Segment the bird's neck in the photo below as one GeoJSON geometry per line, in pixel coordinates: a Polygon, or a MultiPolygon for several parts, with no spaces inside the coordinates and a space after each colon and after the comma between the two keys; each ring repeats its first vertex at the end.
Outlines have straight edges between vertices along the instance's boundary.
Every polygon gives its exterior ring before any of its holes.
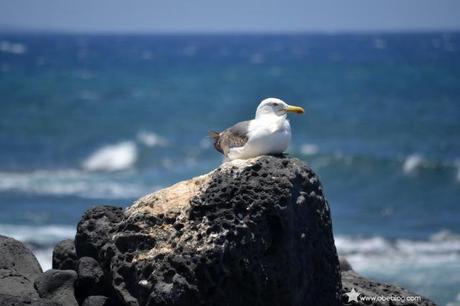
{"type": "Polygon", "coordinates": [[[261,114],[256,114],[255,119],[257,120],[270,121],[275,122],[282,121],[286,120],[287,116],[286,114],[280,115],[282,116],[271,113],[263,113],[261,114]]]}

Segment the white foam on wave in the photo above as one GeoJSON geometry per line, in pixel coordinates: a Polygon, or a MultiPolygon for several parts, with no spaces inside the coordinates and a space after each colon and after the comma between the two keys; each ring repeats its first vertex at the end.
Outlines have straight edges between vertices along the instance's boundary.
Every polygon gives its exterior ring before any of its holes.
{"type": "Polygon", "coordinates": [[[338,252],[349,260],[352,266],[358,271],[378,271],[383,265],[388,269],[393,269],[397,271],[403,267],[408,265],[412,267],[429,267],[453,263],[460,263],[460,235],[454,234],[448,231],[441,231],[431,236],[426,240],[413,240],[403,239],[391,240],[380,237],[370,237],[364,238],[345,236],[336,236],[335,241],[338,252]]]}
{"type": "Polygon", "coordinates": [[[130,198],[137,197],[152,190],[151,186],[145,186],[141,184],[133,182],[127,177],[122,177],[100,173],[89,172],[72,169],[67,169],[63,170],[38,170],[30,172],[0,172],[0,191],[20,192],[31,193],[42,195],[53,195],[68,196],[72,195],[90,198],[130,198]]]}
{"type": "Polygon", "coordinates": [[[309,155],[313,155],[318,153],[319,151],[319,149],[317,145],[313,144],[303,144],[300,149],[302,154],[309,155]]]}
{"type": "Polygon", "coordinates": [[[137,159],[138,155],[138,151],[137,147],[135,143],[130,141],[125,141],[114,144],[105,146],[97,150],[92,154],[85,160],[83,161],[82,166],[85,170],[92,171],[116,171],[125,170],[133,167],[137,159]]]}
{"type": "Polygon", "coordinates": [[[61,240],[72,238],[75,236],[76,231],[74,226],[60,225],[14,225],[0,224],[0,234],[8,236],[23,242],[28,243],[39,245],[47,246],[52,245],[61,240]]]}
{"type": "Polygon", "coordinates": [[[423,159],[421,155],[417,154],[412,154],[408,156],[407,156],[403,164],[403,170],[405,174],[410,174],[414,172],[415,170],[421,166],[424,160],[423,159]]]}
{"type": "Polygon", "coordinates": [[[57,225],[11,225],[0,224],[0,234],[11,237],[24,243],[30,247],[44,271],[52,268],[52,252],[55,244],[60,241],[66,239],[74,239],[76,231],[75,226],[57,225]]]}
{"type": "Polygon", "coordinates": [[[167,145],[167,143],[166,139],[153,132],[147,131],[140,131],[137,135],[137,139],[143,144],[149,147],[159,146],[163,146],[167,145]]]}
{"type": "Polygon", "coordinates": [[[25,45],[21,43],[16,43],[3,40],[5,41],[0,41],[0,52],[14,54],[18,55],[26,53],[27,49],[26,45],[25,45]]]}
{"type": "Polygon", "coordinates": [[[48,247],[50,248],[38,249],[32,249],[32,250],[38,261],[44,272],[52,268],[52,259],[53,247],[48,247]]]}

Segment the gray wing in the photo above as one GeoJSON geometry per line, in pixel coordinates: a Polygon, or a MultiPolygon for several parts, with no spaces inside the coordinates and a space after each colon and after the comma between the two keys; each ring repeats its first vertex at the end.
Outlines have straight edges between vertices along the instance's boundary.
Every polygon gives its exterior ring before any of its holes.
{"type": "Polygon", "coordinates": [[[248,129],[250,121],[244,121],[236,124],[220,133],[214,132],[210,132],[210,136],[214,139],[214,145],[217,150],[222,153],[226,156],[228,152],[231,148],[237,147],[241,147],[245,145],[248,139],[248,129]]]}

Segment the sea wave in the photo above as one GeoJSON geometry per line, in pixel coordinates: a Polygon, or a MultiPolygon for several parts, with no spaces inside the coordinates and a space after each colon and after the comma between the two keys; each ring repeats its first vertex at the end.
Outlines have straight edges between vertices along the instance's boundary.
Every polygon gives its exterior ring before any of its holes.
{"type": "Polygon", "coordinates": [[[23,54],[27,52],[27,47],[25,44],[7,41],[5,40],[1,41],[0,42],[0,52],[8,53],[12,54],[19,55],[23,54]]]}
{"type": "Polygon", "coordinates": [[[341,164],[358,166],[365,165],[368,167],[383,165],[393,167],[405,175],[411,177],[417,177],[417,175],[426,171],[447,171],[454,174],[452,177],[455,181],[460,182],[460,159],[438,160],[434,158],[430,158],[419,153],[413,153],[406,156],[393,156],[387,157],[383,156],[363,155],[344,152],[340,150],[333,151],[323,149],[318,145],[309,143],[305,143],[299,147],[294,149],[294,153],[302,155],[317,169],[324,167],[336,166],[341,164]]]}
{"type": "Polygon", "coordinates": [[[143,144],[149,147],[159,146],[163,146],[167,145],[167,143],[166,139],[153,132],[143,130],[145,131],[140,131],[137,135],[137,140],[143,144]]]}
{"type": "Polygon", "coordinates": [[[0,172],[0,192],[21,192],[42,195],[75,196],[79,196],[87,198],[134,198],[158,188],[157,186],[148,186],[130,179],[130,175],[106,175],[103,173],[95,173],[72,169],[65,169],[61,170],[38,170],[30,172],[0,172]]]}
{"type": "Polygon", "coordinates": [[[39,226],[19,225],[12,225],[0,224],[0,234],[11,237],[24,243],[31,249],[39,262],[43,270],[45,271],[52,268],[52,254],[55,244],[60,241],[66,239],[74,239],[77,227],[68,225],[43,225],[39,226]]]}
{"type": "Polygon", "coordinates": [[[313,155],[318,153],[319,152],[319,148],[317,145],[313,144],[305,143],[307,144],[303,144],[300,148],[301,153],[307,155],[313,155]]]}
{"type": "Polygon", "coordinates": [[[424,160],[421,155],[417,154],[412,154],[408,156],[407,156],[403,163],[403,164],[402,168],[405,174],[408,174],[415,173],[413,172],[423,164],[424,160]]]}
{"type": "Polygon", "coordinates": [[[48,270],[52,268],[52,256],[53,250],[52,246],[47,248],[32,248],[32,250],[38,261],[43,270],[44,271],[48,270]]]}
{"type": "Polygon", "coordinates": [[[137,147],[135,143],[131,141],[124,141],[115,144],[107,145],[98,149],[86,159],[83,161],[82,166],[85,170],[92,171],[117,171],[124,170],[132,168],[137,160],[138,156],[138,151],[137,147]]]}
{"type": "Polygon", "coordinates": [[[42,225],[38,226],[30,225],[16,225],[0,224],[0,234],[8,236],[23,242],[39,248],[48,247],[56,243],[61,240],[75,237],[76,230],[75,226],[65,225],[42,225]]]}
{"type": "Polygon", "coordinates": [[[436,266],[448,263],[460,263],[460,235],[447,231],[440,231],[423,240],[398,239],[392,240],[378,236],[370,237],[358,237],[338,235],[335,239],[336,246],[339,254],[345,256],[356,271],[366,271],[381,270],[382,265],[389,269],[400,270],[401,266],[422,267],[436,266]]]}

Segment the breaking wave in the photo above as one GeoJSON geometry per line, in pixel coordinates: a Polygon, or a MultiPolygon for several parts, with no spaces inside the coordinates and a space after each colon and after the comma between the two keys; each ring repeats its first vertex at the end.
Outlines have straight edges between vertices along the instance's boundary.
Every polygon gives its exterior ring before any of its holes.
{"type": "Polygon", "coordinates": [[[0,224],[0,234],[8,236],[25,243],[33,252],[44,271],[52,268],[52,252],[55,244],[60,241],[66,239],[74,239],[76,231],[75,226],[59,225],[46,225],[38,226],[16,225],[8,225],[0,224]]]}
{"type": "Polygon", "coordinates": [[[421,166],[424,160],[423,159],[421,155],[417,154],[414,154],[407,156],[403,163],[403,167],[402,168],[405,174],[410,174],[414,172],[417,168],[421,166]]]}
{"type": "Polygon", "coordinates": [[[300,148],[301,153],[306,155],[310,155],[317,154],[319,151],[319,147],[317,145],[313,144],[303,144],[300,148]]]}
{"type": "Polygon", "coordinates": [[[133,167],[137,160],[138,156],[138,151],[137,147],[135,143],[130,141],[122,142],[102,147],[89,156],[86,160],[83,161],[82,166],[85,170],[92,171],[117,171],[129,169],[133,167]]]}
{"type": "Polygon", "coordinates": [[[296,153],[302,155],[317,169],[324,167],[328,167],[342,164],[349,165],[354,165],[358,167],[361,165],[368,167],[391,166],[396,171],[400,171],[405,175],[414,177],[425,171],[448,171],[452,177],[456,182],[460,182],[460,159],[446,160],[438,160],[426,157],[421,154],[417,153],[410,154],[404,157],[383,157],[368,155],[362,155],[342,152],[341,150],[335,151],[322,150],[319,146],[315,144],[306,143],[297,148],[296,153]]]}
{"type": "Polygon", "coordinates": [[[339,254],[345,256],[356,271],[382,271],[381,267],[385,265],[385,269],[399,271],[402,266],[410,266],[427,267],[435,265],[442,265],[448,263],[460,264],[460,235],[447,231],[441,231],[432,235],[425,240],[420,240],[398,239],[392,240],[377,236],[373,237],[360,237],[344,236],[338,235],[335,239],[336,246],[339,254]]]}
{"type": "Polygon", "coordinates": [[[18,225],[14,225],[0,224],[0,233],[2,234],[32,245],[37,246],[47,246],[52,245],[61,240],[75,237],[76,230],[74,226],[60,225],[46,225],[38,226],[18,225]]]}
{"type": "Polygon", "coordinates": [[[22,192],[42,195],[79,196],[87,198],[131,198],[136,197],[156,189],[155,186],[148,186],[130,179],[130,175],[106,175],[103,173],[94,173],[77,170],[70,169],[66,170],[40,170],[29,172],[0,172],[0,192],[22,192]]]}
{"type": "Polygon", "coordinates": [[[143,144],[149,147],[160,146],[165,146],[167,143],[166,139],[153,132],[145,131],[140,131],[137,135],[137,140],[143,144]]]}

